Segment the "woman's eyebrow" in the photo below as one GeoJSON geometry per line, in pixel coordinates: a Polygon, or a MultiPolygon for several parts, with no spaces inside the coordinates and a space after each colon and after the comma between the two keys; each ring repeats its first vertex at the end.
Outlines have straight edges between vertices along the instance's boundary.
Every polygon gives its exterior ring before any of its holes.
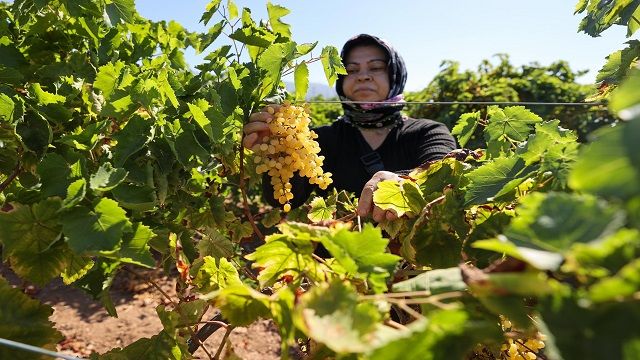
{"type": "MultiPolygon", "coordinates": [[[[375,59],[367,60],[366,63],[376,62],[377,61],[386,63],[386,59],[383,59],[377,58],[375,59]]],[[[345,63],[345,67],[347,65],[359,65],[362,63],[352,61],[345,63]]]]}

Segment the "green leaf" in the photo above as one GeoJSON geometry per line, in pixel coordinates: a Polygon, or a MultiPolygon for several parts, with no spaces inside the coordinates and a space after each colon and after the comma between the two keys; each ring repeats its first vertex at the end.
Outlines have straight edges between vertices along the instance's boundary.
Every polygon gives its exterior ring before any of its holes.
{"type": "Polygon", "coordinates": [[[105,4],[105,21],[107,21],[110,26],[115,26],[121,23],[131,23],[134,21],[136,13],[135,7],[134,0],[111,0],[105,4]]]}
{"type": "Polygon", "coordinates": [[[96,205],[93,210],[85,207],[78,206],[72,209],[62,217],[63,231],[67,239],[69,246],[77,253],[81,254],[86,252],[111,251],[115,249],[121,242],[124,229],[128,222],[125,211],[119,207],[115,201],[107,198],[102,198],[96,205]]]}
{"type": "Polygon", "coordinates": [[[123,242],[121,248],[117,253],[115,257],[118,260],[122,262],[134,264],[145,267],[152,268],[157,264],[151,253],[148,243],[156,234],[147,226],[140,223],[134,223],[131,232],[126,232],[123,237],[123,242]]]}
{"type": "Polygon", "coordinates": [[[308,213],[307,216],[309,220],[315,223],[319,222],[333,219],[333,216],[336,211],[336,205],[328,205],[323,198],[319,197],[314,197],[310,204],[311,208],[308,213]]]}
{"type": "Polygon", "coordinates": [[[63,157],[55,153],[48,153],[38,165],[37,167],[37,171],[41,179],[41,190],[43,196],[63,196],[67,193],[67,189],[70,183],[71,173],[69,166],[70,166],[63,157]]]}
{"type": "Polygon", "coordinates": [[[29,110],[25,115],[24,120],[16,125],[16,132],[20,137],[26,149],[31,151],[37,155],[40,156],[44,155],[48,147],[52,140],[53,136],[52,130],[47,121],[39,114],[29,110]]]}
{"type": "Polygon", "coordinates": [[[337,353],[364,352],[370,350],[370,345],[375,339],[376,323],[381,320],[381,315],[374,304],[366,302],[358,303],[357,292],[345,283],[338,281],[333,281],[329,283],[324,282],[313,288],[300,298],[297,315],[305,327],[304,332],[315,341],[322,343],[337,353]]]}
{"type": "Polygon", "coordinates": [[[112,137],[118,142],[113,150],[113,162],[116,167],[121,167],[129,157],[141,149],[153,139],[155,131],[152,122],[136,115],[129,120],[125,127],[112,137]]]}
{"type": "Polygon", "coordinates": [[[8,96],[6,94],[0,93],[0,121],[13,122],[15,105],[12,99],[8,96]]]}
{"type": "Polygon", "coordinates": [[[373,195],[374,203],[382,209],[387,210],[393,210],[399,217],[409,213],[418,214],[426,204],[419,187],[414,183],[410,181],[399,182],[394,180],[386,180],[378,183],[376,190],[373,195]]]}
{"type": "Polygon", "coordinates": [[[602,302],[620,300],[631,297],[640,290],[640,259],[634,259],[620,270],[615,276],[603,279],[589,287],[589,297],[595,302],[602,302]]]}
{"type": "Polygon", "coordinates": [[[555,252],[547,251],[532,247],[521,246],[517,246],[502,235],[496,239],[480,240],[474,242],[471,246],[475,248],[498,252],[526,262],[536,268],[542,270],[554,271],[558,269],[564,260],[563,256],[555,252]]]}
{"type": "Polygon", "coordinates": [[[523,160],[517,157],[507,157],[496,159],[481,166],[470,172],[465,176],[470,182],[466,189],[465,200],[465,205],[481,204],[494,201],[497,194],[498,194],[513,181],[523,180],[531,174],[536,169],[530,166],[527,166],[523,160]]]}
{"type": "Polygon", "coordinates": [[[59,95],[50,93],[42,89],[40,83],[33,83],[31,86],[30,91],[34,93],[39,103],[43,105],[64,103],[66,100],[64,96],[59,95]]]}
{"type": "Polygon", "coordinates": [[[226,24],[226,20],[222,20],[211,27],[209,29],[206,33],[200,35],[200,43],[197,48],[197,52],[200,53],[202,52],[218,38],[222,32],[226,24]]]}
{"type": "Polygon", "coordinates": [[[142,211],[151,211],[157,206],[157,199],[155,191],[152,187],[145,185],[140,185],[129,183],[122,183],[112,189],[111,193],[121,206],[128,209],[142,211]]]}
{"type": "Polygon", "coordinates": [[[569,186],[575,190],[589,192],[597,195],[627,199],[640,194],[640,156],[637,150],[637,140],[640,136],[640,121],[633,121],[621,124],[613,128],[602,129],[593,134],[595,138],[592,143],[584,147],[569,177],[569,186]]]}
{"type": "Polygon", "coordinates": [[[90,256],[81,256],[70,252],[67,258],[67,263],[66,268],[61,274],[63,281],[65,285],[69,285],[75,282],[86,275],[93,267],[95,263],[90,256]]]}
{"type": "Polygon", "coordinates": [[[63,202],[62,206],[65,208],[70,208],[74,206],[79,204],[84,198],[86,194],[86,182],[84,179],[80,179],[70,184],[67,190],[67,195],[63,202]]]}
{"type": "Polygon", "coordinates": [[[252,266],[255,268],[262,268],[258,276],[258,279],[262,288],[272,285],[282,277],[286,275],[291,275],[295,276],[304,273],[313,278],[316,278],[321,266],[314,260],[312,256],[314,248],[310,240],[299,238],[283,234],[274,234],[266,237],[266,243],[257,248],[255,252],[246,256],[247,259],[254,262],[252,266]]]}
{"type": "Polygon", "coordinates": [[[108,100],[113,92],[118,86],[118,81],[121,75],[123,69],[125,65],[122,61],[118,61],[114,63],[108,63],[100,67],[97,74],[93,85],[95,89],[101,90],[105,100],[108,100]]]}
{"type": "Polygon", "coordinates": [[[488,142],[506,138],[516,141],[523,141],[527,139],[529,133],[532,129],[532,125],[542,121],[540,117],[522,106],[515,106],[502,109],[494,108],[490,111],[490,115],[487,126],[485,129],[485,136],[488,142]]]}
{"type": "Polygon", "coordinates": [[[281,21],[280,18],[290,13],[288,9],[279,5],[274,5],[269,1],[267,4],[267,10],[269,18],[269,22],[274,32],[281,34],[287,38],[291,37],[290,25],[287,24],[281,21]]]}
{"type": "Polygon", "coordinates": [[[192,117],[199,126],[208,136],[210,140],[214,141],[213,129],[212,131],[211,123],[201,108],[194,104],[188,103],[188,107],[192,117]]]}
{"type": "Polygon", "coordinates": [[[233,0],[228,0],[227,3],[227,8],[229,15],[229,20],[233,20],[239,16],[239,14],[237,6],[233,0]]]}
{"type": "Polygon", "coordinates": [[[262,94],[269,95],[273,89],[279,84],[283,69],[284,69],[288,62],[292,60],[295,54],[295,42],[287,42],[285,43],[276,43],[269,45],[267,49],[260,55],[257,64],[260,69],[264,69],[266,72],[265,76],[262,80],[262,88],[263,86],[262,94]]]}
{"type": "Polygon", "coordinates": [[[553,193],[532,193],[522,199],[516,210],[517,214],[505,232],[506,237],[518,244],[534,244],[539,247],[546,250],[561,252],[567,251],[572,244],[579,242],[587,243],[599,241],[618,230],[624,223],[624,215],[618,208],[589,195],[579,195],[551,192],[553,193]]]}
{"type": "Polygon", "coordinates": [[[112,261],[108,259],[98,258],[95,265],[90,268],[88,272],[74,283],[74,285],[86,292],[95,299],[100,301],[110,316],[117,316],[117,312],[110,295],[109,290],[121,263],[118,261],[112,261]]]}
{"type": "Polygon", "coordinates": [[[321,61],[323,65],[324,70],[329,86],[333,86],[339,75],[347,75],[346,69],[345,69],[341,59],[338,51],[336,47],[331,46],[327,46],[323,48],[321,55],[321,61]]]}
{"type": "Polygon", "coordinates": [[[36,252],[28,248],[19,249],[12,253],[10,260],[13,271],[23,279],[33,282],[39,285],[43,286],[61,274],[67,263],[67,259],[70,254],[68,247],[64,242],[58,241],[46,248],[36,252]]]}
{"type": "Polygon", "coordinates": [[[309,53],[317,46],[318,42],[317,41],[313,43],[306,43],[300,44],[296,46],[296,57],[303,56],[309,53]]]}
{"type": "Polygon", "coordinates": [[[480,112],[467,113],[462,114],[460,118],[456,124],[453,128],[451,133],[457,137],[458,142],[461,147],[465,147],[465,146],[470,139],[474,133],[480,120],[480,112]]]}
{"type": "Polygon", "coordinates": [[[627,76],[633,67],[634,61],[637,61],[638,57],[640,54],[640,41],[636,40],[631,40],[626,43],[630,46],[622,50],[617,51],[606,57],[607,61],[598,73],[596,79],[596,83],[604,82],[607,84],[620,84],[627,76]]]}
{"type": "Polygon", "coordinates": [[[208,3],[202,16],[200,20],[202,24],[207,25],[210,20],[212,17],[217,11],[220,5],[221,1],[222,0],[213,0],[208,3]]]}
{"type": "Polygon", "coordinates": [[[463,280],[461,271],[459,267],[454,267],[452,268],[431,270],[407,280],[393,284],[393,292],[404,292],[425,291],[432,295],[454,291],[464,291],[467,289],[467,285],[463,280]]]}
{"type": "Polygon", "coordinates": [[[203,237],[198,244],[198,249],[201,257],[210,256],[216,259],[231,257],[234,253],[234,248],[231,240],[214,228],[210,228],[202,232],[203,237]]]}
{"type": "Polygon", "coordinates": [[[96,360],[114,360],[137,359],[160,360],[178,360],[191,358],[187,346],[184,339],[180,338],[175,339],[164,330],[157,335],[150,338],[142,338],[122,349],[116,348],[104,354],[95,356],[96,360]]]}
{"type": "Polygon", "coordinates": [[[276,39],[276,35],[273,34],[262,28],[257,27],[255,24],[248,24],[229,35],[229,38],[250,46],[255,46],[261,48],[266,48],[270,46],[276,39]]]}
{"type": "Polygon", "coordinates": [[[217,261],[215,257],[208,256],[204,256],[203,261],[203,265],[199,268],[194,280],[194,284],[204,293],[226,288],[226,287],[233,286],[242,285],[238,272],[234,265],[225,258],[221,258],[217,261]]]}
{"type": "Polygon", "coordinates": [[[270,228],[278,224],[279,224],[282,219],[282,215],[280,210],[278,209],[274,209],[272,210],[267,212],[261,222],[265,227],[270,228]]]}
{"type": "MultiPolygon", "coordinates": [[[[625,120],[628,120],[640,118],[640,90],[637,89],[640,84],[640,70],[633,70],[627,79],[611,94],[611,98],[609,106],[612,111],[618,113],[619,116],[625,120]]],[[[640,53],[640,44],[637,49],[640,53]]]]}
{"type": "Polygon", "coordinates": [[[121,168],[113,168],[111,164],[105,161],[100,167],[90,178],[89,185],[92,190],[104,191],[108,191],[114,188],[120,184],[126,177],[128,173],[125,169],[121,168]]]}
{"type": "MultiPolygon", "coordinates": [[[[31,298],[23,293],[18,289],[11,286],[4,278],[0,277],[0,302],[2,305],[0,308],[0,338],[27,344],[52,351],[56,351],[56,343],[63,339],[62,334],[55,330],[54,324],[48,320],[54,311],[51,307],[42,304],[37,300],[31,298]]],[[[5,346],[0,347],[0,358],[7,359],[25,359],[27,355],[24,351],[5,346]]]]}
{"type": "Polygon", "coordinates": [[[60,199],[51,198],[32,205],[26,205],[15,203],[11,204],[13,208],[7,212],[0,211],[0,241],[3,247],[3,256],[10,256],[15,252],[21,250],[35,254],[45,251],[56,241],[60,238],[61,231],[57,211],[60,209],[61,203],[60,199]]]}
{"type": "Polygon", "coordinates": [[[321,242],[347,272],[351,274],[356,275],[367,280],[376,293],[384,292],[387,288],[386,282],[388,278],[394,271],[396,265],[400,258],[394,254],[387,253],[386,249],[389,241],[383,238],[380,229],[374,227],[370,224],[366,224],[363,228],[361,232],[350,231],[346,229],[340,229],[335,233],[322,239],[321,242]]]}
{"type": "Polygon", "coordinates": [[[309,85],[309,81],[308,77],[309,75],[309,71],[306,62],[302,62],[296,66],[294,74],[295,90],[295,98],[300,101],[305,100],[309,85]]]}
{"type": "Polygon", "coordinates": [[[256,321],[261,318],[268,318],[270,314],[269,305],[269,297],[260,293],[245,285],[229,286],[221,290],[216,300],[216,305],[221,311],[225,318],[234,326],[246,326],[256,321]]]}

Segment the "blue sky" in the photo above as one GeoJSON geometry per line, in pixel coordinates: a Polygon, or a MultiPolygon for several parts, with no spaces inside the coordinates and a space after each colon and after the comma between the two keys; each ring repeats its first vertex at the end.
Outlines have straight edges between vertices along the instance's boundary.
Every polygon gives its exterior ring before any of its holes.
{"type": "MultiPolygon", "coordinates": [[[[574,70],[584,69],[590,72],[579,80],[584,83],[592,82],[608,54],[625,46],[625,29],[619,26],[609,29],[598,39],[576,31],[582,16],[573,14],[576,0],[483,0],[418,1],[398,0],[393,1],[303,0],[274,0],[273,3],[287,7],[292,12],[282,20],[292,26],[293,37],[298,43],[319,41],[318,48],[325,45],[340,47],[350,37],[359,33],[370,33],[386,39],[396,47],[406,61],[409,75],[406,90],[414,91],[424,88],[438,71],[443,59],[459,61],[464,69],[475,69],[482,59],[487,59],[498,53],[508,53],[514,64],[519,65],[534,62],[547,65],[556,60],[567,60],[574,70]]],[[[205,27],[197,22],[209,0],[136,0],[136,7],[142,16],[155,20],[175,20],[192,31],[206,31],[205,27]]],[[[248,0],[235,0],[239,8],[246,7],[251,8],[254,19],[266,19],[266,1],[248,0]]],[[[310,81],[326,84],[321,64],[310,64],[310,81]]],[[[200,59],[190,53],[186,59],[194,66],[200,59]]]]}

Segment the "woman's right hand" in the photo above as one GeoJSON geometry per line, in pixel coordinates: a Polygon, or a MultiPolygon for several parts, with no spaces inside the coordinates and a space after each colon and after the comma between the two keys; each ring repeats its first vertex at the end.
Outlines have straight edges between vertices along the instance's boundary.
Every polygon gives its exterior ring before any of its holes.
{"type": "Polygon", "coordinates": [[[266,110],[271,107],[276,113],[279,109],[279,105],[270,105],[264,108],[259,112],[251,113],[248,123],[244,125],[243,130],[245,135],[242,142],[244,147],[248,149],[252,149],[257,144],[261,143],[264,137],[269,137],[271,134],[268,123],[273,119],[273,115],[266,110]]]}

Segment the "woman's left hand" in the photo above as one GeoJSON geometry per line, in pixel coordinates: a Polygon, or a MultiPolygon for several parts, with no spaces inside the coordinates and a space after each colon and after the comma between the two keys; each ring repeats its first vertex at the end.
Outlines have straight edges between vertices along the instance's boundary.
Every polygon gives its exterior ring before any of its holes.
{"type": "Polygon", "coordinates": [[[358,203],[357,214],[362,217],[368,216],[370,212],[374,221],[379,222],[386,220],[394,220],[398,218],[397,214],[392,210],[384,210],[375,205],[373,201],[373,194],[376,189],[379,182],[386,180],[401,180],[400,176],[392,172],[386,171],[378,171],[373,176],[365,185],[361,193],[358,203]]]}

